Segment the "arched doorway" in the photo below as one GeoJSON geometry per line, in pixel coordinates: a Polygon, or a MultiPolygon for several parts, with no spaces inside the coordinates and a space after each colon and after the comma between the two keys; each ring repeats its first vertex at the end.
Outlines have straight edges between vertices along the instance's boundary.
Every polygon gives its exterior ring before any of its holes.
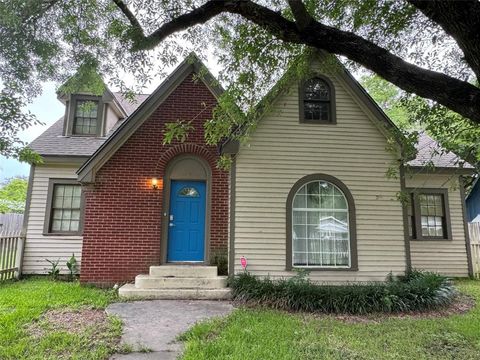
{"type": "Polygon", "coordinates": [[[166,169],[164,180],[163,208],[162,239],[166,240],[161,242],[162,263],[204,263],[208,262],[210,225],[210,210],[211,168],[207,161],[199,157],[189,154],[178,156],[171,160],[166,169]]]}

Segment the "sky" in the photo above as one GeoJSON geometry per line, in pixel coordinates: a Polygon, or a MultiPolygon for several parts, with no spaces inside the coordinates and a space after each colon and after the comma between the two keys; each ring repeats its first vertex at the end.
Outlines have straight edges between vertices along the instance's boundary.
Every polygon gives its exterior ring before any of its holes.
{"type": "MultiPolygon", "coordinates": [[[[34,99],[27,107],[29,111],[36,115],[39,120],[45,124],[31,127],[21,132],[19,137],[24,141],[31,142],[64,114],[64,106],[57,98],[55,90],[56,88],[54,83],[45,83],[43,86],[43,90],[42,95],[34,99]]],[[[4,157],[0,156],[0,182],[13,177],[22,176],[28,176],[30,167],[29,164],[21,163],[14,159],[7,159],[4,157]]]]}

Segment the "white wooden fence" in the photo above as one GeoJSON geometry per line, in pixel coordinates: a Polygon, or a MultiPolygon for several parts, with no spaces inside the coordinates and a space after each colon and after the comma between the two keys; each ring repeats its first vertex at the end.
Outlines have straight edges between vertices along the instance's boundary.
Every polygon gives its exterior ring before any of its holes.
{"type": "Polygon", "coordinates": [[[471,249],[473,269],[474,275],[475,277],[480,279],[480,222],[475,222],[471,223],[468,223],[469,232],[470,236],[471,249]]]}
{"type": "Polygon", "coordinates": [[[0,281],[8,280],[14,278],[18,278],[20,274],[21,255],[23,250],[24,238],[20,236],[0,236],[0,281]]]}
{"type": "Polygon", "coordinates": [[[0,214],[0,281],[8,280],[14,278],[18,278],[20,274],[21,258],[24,243],[24,239],[21,235],[23,220],[23,214],[0,214]]]}
{"type": "Polygon", "coordinates": [[[14,235],[18,236],[21,234],[24,216],[21,214],[12,213],[10,214],[0,214],[0,236],[14,236],[14,235]]]}

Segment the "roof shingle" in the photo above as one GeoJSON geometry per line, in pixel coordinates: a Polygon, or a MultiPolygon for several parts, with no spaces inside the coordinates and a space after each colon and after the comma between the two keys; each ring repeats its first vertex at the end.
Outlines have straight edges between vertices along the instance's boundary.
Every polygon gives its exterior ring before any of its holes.
{"type": "MultiPolygon", "coordinates": [[[[32,149],[43,156],[71,156],[88,157],[92,155],[105,141],[124,120],[118,121],[105,137],[77,136],[63,136],[64,116],[53,124],[38,137],[29,144],[32,149]]],[[[119,93],[113,93],[117,100],[127,113],[128,116],[139,107],[139,106],[149,95],[139,94],[133,102],[126,99],[119,93]]]]}
{"type": "Polygon", "coordinates": [[[461,167],[466,168],[473,168],[473,166],[459,157],[454,153],[446,150],[440,146],[438,142],[434,140],[424,132],[420,132],[416,147],[417,151],[416,158],[407,163],[409,165],[415,167],[422,167],[432,165],[438,168],[457,168],[461,167]]]}

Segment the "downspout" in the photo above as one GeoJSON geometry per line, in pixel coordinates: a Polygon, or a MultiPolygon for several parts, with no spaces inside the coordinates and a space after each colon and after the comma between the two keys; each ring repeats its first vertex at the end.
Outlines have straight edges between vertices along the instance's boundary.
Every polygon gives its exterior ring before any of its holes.
{"type": "Polygon", "coordinates": [[[235,207],[236,205],[235,201],[236,195],[236,159],[234,155],[232,162],[230,173],[230,210],[229,243],[229,250],[228,269],[228,273],[230,277],[234,275],[235,268],[234,263],[235,265],[235,207]]]}
{"type": "MultiPolygon", "coordinates": [[[[408,207],[407,209],[408,204],[401,200],[403,221],[404,237],[405,258],[406,260],[405,269],[406,273],[410,272],[412,268],[411,262],[410,241],[409,231],[408,214],[408,207]]],[[[405,168],[403,164],[400,164],[399,169],[401,192],[403,194],[407,193],[406,192],[405,168]]]]}

